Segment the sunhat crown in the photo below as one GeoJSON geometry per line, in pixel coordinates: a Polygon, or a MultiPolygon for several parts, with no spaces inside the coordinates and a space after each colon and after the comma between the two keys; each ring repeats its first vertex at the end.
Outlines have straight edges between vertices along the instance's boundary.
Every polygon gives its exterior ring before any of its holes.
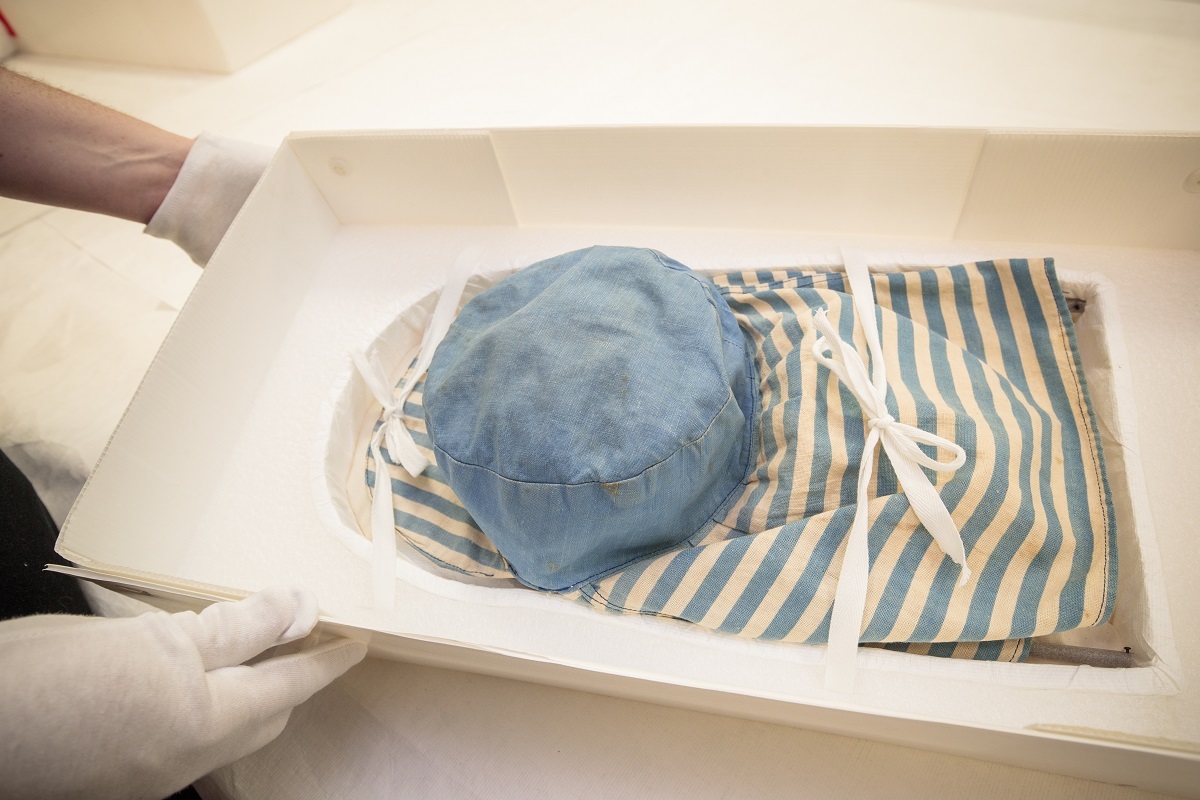
{"type": "Polygon", "coordinates": [[[540,262],[493,286],[465,306],[433,356],[425,386],[426,423],[437,462],[450,485],[522,580],[535,587],[560,591],[685,541],[703,525],[743,481],[748,468],[755,393],[752,351],[725,300],[708,280],[654,250],[595,246],[540,262]]]}

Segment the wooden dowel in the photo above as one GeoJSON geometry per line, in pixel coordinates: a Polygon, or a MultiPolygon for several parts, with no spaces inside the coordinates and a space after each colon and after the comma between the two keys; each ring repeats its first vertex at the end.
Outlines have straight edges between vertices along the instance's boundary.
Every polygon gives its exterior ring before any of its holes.
{"type": "Polygon", "coordinates": [[[1084,665],[1105,668],[1131,668],[1135,666],[1133,654],[1127,650],[1121,651],[1049,643],[1034,639],[1031,643],[1029,657],[1042,660],[1077,665],[1084,665]]]}

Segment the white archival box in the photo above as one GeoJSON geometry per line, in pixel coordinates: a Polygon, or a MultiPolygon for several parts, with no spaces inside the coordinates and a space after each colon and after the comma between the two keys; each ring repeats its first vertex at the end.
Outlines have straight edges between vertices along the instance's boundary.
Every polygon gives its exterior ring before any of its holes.
{"type": "MultiPolygon", "coordinates": [[[[92,574],[177,603],[237,596],[277,583],[304,583],[321,598],[325,631],[364,637],[378,655],[845,734],[1156,790],[1200,796],[1200,696],[1196,665],[1179,662],[1142,469],[1132,385],[1114,288],[1103,276],[1150,258],[1200,270],[1200,198],[1190,174],[1200,165],[1200,135],[1079,134],[948,129],[654,127],[295,134],[287,139],[188,300],[64,527],[57,549],[92,574]],[[356,438],[378,409],[352,373],[350,351],[380,345],[399,358],[421,341],[419,322],[455,258],[468,246],[482,247],[480,272],[498,273],[591,244],[650,245],[702,271],[838,265],[840,246],[860,248],[875,268],[903,269],[990,258],[1054,256],[1067,292],[1087,302],[1078,326],[1081,351],[1104,439],[1119,528],[1120,577],[1114,620],[1095,636],[1131,647],[1138,666],[1128,669],[962,661],[861,648],[856,693],[842,696],[823,689],[822,647],[741,640],[666,620],[614,616],[516,587],[486,587],[456,580],[401,546],[395,612],[373,609],[368,550],[346,492],[366,466],[356,438]]],[[[1162,539],[1176,558],[1195,558],[1185,530],[1162,539]]],[[[1185,638],[1198,635],[1193,604],[1176,628],[1185,638]]]]}
{"type": "Polygon", "coordinates": [[[230,73],[284,44],[348,7],[351,0],[174,0],[151,2],[141,0],[4,0],[3,10],[15,29],[22,53],[111,62],[230,73]]]}

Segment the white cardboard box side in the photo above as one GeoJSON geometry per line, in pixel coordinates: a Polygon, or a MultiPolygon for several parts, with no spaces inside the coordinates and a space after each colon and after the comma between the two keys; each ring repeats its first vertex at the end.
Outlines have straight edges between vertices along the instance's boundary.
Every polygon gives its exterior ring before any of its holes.
{"type": "MultiPolygon", "coordinates": [[[[950,724],[920,717],[890,717],[849,709],[779,703],[772,698],[747,695],[732,697],[719,687],[645,681],[644,677],[594,671],[589,665],[560,663],[524,653],[468,648],[428,638],[390,636],[322,616],[317,633],[321,636],[343,636],[368,643],[374,656],[430,666],[461,670],[694,710],[859,737],[907,747],[916,746],[945,753],[987,760],[1087,779],[1127,784],[1133,781],[1141,788],[1189,794],[1190,776],[1200,775],[1200,755],[1186,750],[1186,743],[1147,739],[1139,744],[1106,740],[1105,732],[1080,729],[1058,731],[1030,729],[1017,733],[950,724]],[[1189,765],[1181,770],[1181,758],[1189,765]]],[[[210,602],[234,597],[227,593],[164,589],[161,585],[92,571],[55,567],[54,571],[72,574],[135,597],[169,612],[201,609],[210,602]]]]}
{"type": "Polygon", "coordinates": [[[340,221],[346,224],[450,224],[593,225],[772,229],[882,236],[957,238],[980,241],[1037,241],[1146,247],[1200,249],[1200,194],[1185,190],[1185,181],[1200,165],[1200,134],[1157,135],[987,131],[975,129],[771,127],[725,127],[513,129],[486,132],[413,132],[400,138],[384,135],[296,134],[290,140],[340,221]],[[372,170],[354,170],[355,163],[372,163],[372,170]]]}
{"type": "Polygon", "coordinates": [[[1064,135],[1014,132],[988,134],[955,237],[967,239],[1044,241],[1190,249],[1200,249],[1200,194],[1185,189],[1185,181],[1200,165],[1200,136],[1109,134],[1064,135]]]}
{"type": "MultiPolygon", "coordinates": [[[[847,703],[807,691],[820,680],[819,650],[743,642],[714,646],[710,635],[608,618],[571,605],[528,628],[520,609],[468,606],[402,584],[399,619],[383,619],[368,607],[366,567],[316,525],[309,493],[291,484],[303,479],[310,453],[304,445],[326,387],[318,384],[345,360],[344,345],[438,285],[440,272],[467,241],[485,243],[498,269],[583,244],[618,242],[660,246],[691,264],[693,255],[719,266],[722,255],[753,249],[762,264],[791,265],[778,254],[829,253],[839,239],[808,234],[564,226],[512,228],[516,208],[537,206],[488,157],[477,135],[300,136],[282,150],[185,308],[63,532],[59,548],[71,559],[173,587],[215,585],[247,590],[290,579],[310,584],[339,619],[406,637],[440,638],[450,629],[471,648],[534,654],[543,661],[509,655],[502,668],[535,680],[550,680],[529,665],[550,661],[584,667],[569,673],[595,690],[690,704],[694,687],[719,691],[712,710],[811,726],[828,718],[831,731],[878,739],[893,730],[898,741],[994,760],[1179,792],[1197,784],[1197,760],[1169,747],[1103,746],[1052,735],[1037,747],[1018,730],[1031,724],[1100,728],[1128,739],[1158,735],[1187,745],[1196,739],[1194,694],[1185,686],[1179,695],[1129,697],[1035,690],[949,680],[918,657],[871,653],[853,717],[834,714],[847,703]],[[442,202],[440,225],[399,216],[392,225],[348,225],[356,180],[374,180],[372,192],[428,194],[442,202]],[[466,153],[477,166],[457,173],[452,191],[439,187],[430,147],[451,163],[466,153]],[[939,737],[911,725],[920,715],[977,733],[939,737]],[[1094,755],[1045,767],[1040,759],[1079,750],[1094,755]],[[594,678],[600,673],[659,678],[652,683],[594,678]],[[331,157],[350,163],[339,175],[331,157]],[[477,174],[481,200],[470,194],[477,174]],[[465,222],[455,218],[460,195],[465,222]]],[[[451,667],[478,668],[475,655],[464,659],[438,646],[429,657],[451,667]]],[[[588,202],[566,192],[563,215],[573,215],[588,202]]],[[[947,246],[945,240],[911,242],[915,251],[947,246]]],[[[404,199],[392,208],[400,215],[421,212],[404,199]]],[[[555,182],[544,176],[526,182],[552,191],[555,182]]],[[[1007,674],[1021,665],[980,665],[1007,674]]],[[[629,146],[620,130],[613,148],[629,146]]],[[[984,251],[1016,256],[993,244],[984,251]]]]}
{"type": "Polygon", "coordinates": [[[93,471],[71,512],[59,543],[65,555],[77,563],[123,563],[136,572],[158,573],[154,565],[185,557],[186,538],[207,503],[212,483],[239,432],[237,421],[245,418],[316,265],[308,254],[326,245],[336,230],[336,222],[301,170],[285,168],[296,159],[286,147],[276,156],[276,191],[290,202],[248,204],[237,225],[215,253],[238,247],[239,233],[255,228],[280,229],[295,212],[295,203],[307,208],[306,223],[293,235],[253,252],[254,270],[211,271],[196,287],[143,380],[123,419],[136,418],[139,424],[120,424],[100,460],[108,466],[93,471]],[[137,531],[139,559],[129,560],[124,549],[112,549],[118,542],[103,532],[134,530],[134,520],[146,526],[137,531]],[[186,416],[161,415],[156,408],[188,408],[186,416]],[[127,483],[129,474],[137,474],[138,491],[130,494],[127,483]],[[85,502],[93,493],[103,498],[102,502],[85,502]]]}

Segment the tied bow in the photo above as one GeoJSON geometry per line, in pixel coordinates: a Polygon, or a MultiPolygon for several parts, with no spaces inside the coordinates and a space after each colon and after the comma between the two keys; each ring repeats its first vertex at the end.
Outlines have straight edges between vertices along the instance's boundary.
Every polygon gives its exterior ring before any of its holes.
{"type": "Polygon", "coordinates": [[[472,245],[461,252],[449,273],[423,337],[417,361],[402,388],[396,393],[376,353],[352,352],[352,360],[362,379],[378,403],[383,407],[382,422],[372,436],[370,450],[375,466],[376,477],[372,495],[371,518],[372,548],[372,579],[374,603],[379,610],[392,611],[395,605],[396,540],[390,474],[380,446],[386,441],[389,456],[414,477],[419,476],[430,463],[416,445],[411,433],[403,423],[402,414],[404,403],[428,368],[436,349],[446,334],[453,320],[468,279],[473,273],[482,250],[472,245]]]}
{"type": "Polygon", "coordinates": [[[375,430],[370,443],[370,451],[375,465],[375,481],[372,494],[371,515],[372,550],[372,580],[374,604],[379,610],[392,611],[395,605],[395,565],[396,549],[390,473],[387,462],[382,455],[381,444],[387,433],[397,427],[403,430],[403,434],[397,432],[388,437],[388,451],[395,457],[403,452],[404,438],[418,457],[424,460],[396,412],[403,407],[403,399],[393,400],[385,374],[374,353],[369,360],[362,353],[354,352],[352,356],[354,364],[365,383],[384,408],[384,422],[375,430]]]}
{"type": "Polygon", "coordinates": [[[393,397],[388,379],[374,352],[368,357],[362,353],[354,352],[352,358],[356,369],[376,400],[383,406],[383,421],[371,437],[370,450],[375,466],[375,482],[372,495],[371,514],[372,549],[372,580],[374,603],[379,610],[392,611],[395,605],[395,561],[396,555],[395,528],[390,473],[380,448],[386,438],[388,454],[414,477],[422,472],[429,462],[419,450],[401,418],[404,402],[420,374],[415,371],[397,396],[393,397]]]}
{"type": "Polygon", "coordinates": [[[921,467],[940,472],[954,471],[965,463],[966,452],[953,441],[896,420],[888,413],[886,369],[875,318],[874,292],[866,262],[858,252],[843,253],[855,309],[862,324],[871,356],[870,372],[857,351],[839,337],[822,308],[813,315],[819,335],[813,347],[813,356],[844,383],[859,402],[867,421],[867,432],[858,475],[855,513],[839,573],[829,630],[825,670],[825,688],[844,693],[853,692],[860,632],[866,603],[870,565],[868,545],[868,488],[873,475],[877,443],[883,443],[901,488],[916,516],[945,554],[961,567],[958,584],[962,586],[970,577],[962,537],[946,506],[921,467]],[[919,443],[954,452],[955,456],[950,462],[940,462],[921,451],[919,443]]]}
{"type": "Polygon", "coordinates": [[[887,411],[885,382],[882,389],[868,377],[868,371],[857,351],[839,337],[828,320],[825,308],[815,313],[815,324],[821,335],[813,346],[814,357],[838,377],[854,395],[867,419],[868,430],[859,472],[856,525],[865,524],[866,489],[872,475],[877,442],[881,442],[891,462],[901,488],[918,518],[948,557],[961,566],[958,586],[965,584],[971,574],[966,564],[965,550],[960,533],[936,490],[920,466],[939,472],[952,472],[965,464],[966,452],[954,442],[922,429],[896,420],[887,411]],[[943,462],[933,459],[919,448],[919,443],[954,452],[954,460],[943,462]]]}
{"type": "Polygon", "coordinates": [[[382,422],[373,435],[371,444],[373,457],[380,458],[380,454],[376,452],[382,442],[386,441],[387,449],[393,463],[399,464],[412,476],[417,476],[428,466],[429,461],[418,449],[410,433],[402,420],[403,405],[423,371],[414,370],[399,393],[394,396],[389,382],[376,354],[372,353],[369,357],[362,353],[356,352],[351,355],[358,372],[376,400],[383,407],[382,422]]]}

